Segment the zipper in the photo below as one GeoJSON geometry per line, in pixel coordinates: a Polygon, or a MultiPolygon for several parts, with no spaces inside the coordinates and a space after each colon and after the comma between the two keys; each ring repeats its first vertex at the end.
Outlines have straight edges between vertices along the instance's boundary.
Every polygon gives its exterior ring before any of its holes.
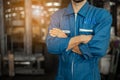
{"type": "MultiPolygon", "coordinates": [[[[74,56],[76,55],[72,54],[74,55],[72,61],[71,71],[72,73],[72,80],[75,80],[73,79],[74,75],[74,56]]],[[[77,18],[77,14],[74,14],[75,18],[75,37],[76,35],[76,24],[77,18]]]]}
{"type": "Polygon", "coordinates": [[[73,77],[74,73],[73,75],[74,71],[74,58],[73,56],[72,65],[72,70],[71,68],[72,74],[72,80],[74,80],[73,77]]]}

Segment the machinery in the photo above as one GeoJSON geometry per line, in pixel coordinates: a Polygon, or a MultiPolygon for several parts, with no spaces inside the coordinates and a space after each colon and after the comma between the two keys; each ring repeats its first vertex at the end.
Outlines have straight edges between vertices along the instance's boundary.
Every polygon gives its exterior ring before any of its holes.
{"type": "Polygon", "coordinates": [[[1,36],[0,38],[1,44],[0,63],[0,70],[2,67],[3,72],[2,73],[1,71],[2,75],[6,74],[10,76],[14,76],[16,74],[30,74],[34,75],[39,74],[46,74],[44,73],[52,68],[54,69],[53,64],[51,64],[53,60],[53,56],[48,54],[46,47],[45,40],[47,34],[47,30],[49,22],[50,16],[53,12],[59,9],[60,5],[60,1],[58,0],[57,2],[52,1],[48,1],[30,0],[0,0],[0,13],[1,11],[0,18],[1,27],[0,28],[1,36]]]}

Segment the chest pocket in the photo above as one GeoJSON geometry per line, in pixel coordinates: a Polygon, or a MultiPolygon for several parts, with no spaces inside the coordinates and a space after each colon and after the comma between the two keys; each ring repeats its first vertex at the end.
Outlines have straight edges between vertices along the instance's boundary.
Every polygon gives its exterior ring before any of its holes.
{"type": "Polygon", "coordinates": [[[88,35],[94,35],[94,28],[96,23],[94,19],[88,18],[84,20],[82,24],[82,27],[79,27],[79,34],[80,34],[83,35],[81,34],[88,35]]]}

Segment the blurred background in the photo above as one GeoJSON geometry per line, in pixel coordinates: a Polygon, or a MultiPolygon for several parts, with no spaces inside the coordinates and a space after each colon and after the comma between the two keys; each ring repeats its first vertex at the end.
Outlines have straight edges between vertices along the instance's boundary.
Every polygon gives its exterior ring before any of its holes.
{"type": "MultiPolygon", "coordinates": [[[[50,23],[50,16],[56,11],[62,8],[67,7],[70,2],[70,0],[0,0],[0,76],[1,80],[27,80],[25,79],[34,80],[54,80],[56,72],[57,72],[58,61],[58,57],[55,55],[48,54],[46,47],[45,40],[49,23],[50,23]]],[[[120,80],[120,0],[88,0],[90,4],[91,4],[98,7],[105,8],[110,11],[113,17],[113,21],[111,31],[111,40],[109,48],[107,52],[106,51],[107,55],[101,59],[99,64],[100,68],[101,76],[102,80],[120,80]]]]}

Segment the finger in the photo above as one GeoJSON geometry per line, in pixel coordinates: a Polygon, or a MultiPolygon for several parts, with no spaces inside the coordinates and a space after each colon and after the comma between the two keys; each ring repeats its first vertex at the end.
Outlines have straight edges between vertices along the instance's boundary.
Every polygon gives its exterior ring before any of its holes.
{"type": "Polygon", "coordinates": [[[58,33],[54,31],[50,31],[50,35],[51,34],[57,35],[58,33]]]}
{"type": "Polygon", "coordinates": [[[63,31],[61,29],[57,28],[53,28],[53,30],[59,31],[63,31]]]}
{"type": "Polygon", "coordinates": [[[53,28],[53,30],[61,30],[58,28],[53,28]]]}
{"type": "Polygon", "coordinates": [[[50,35],[54,35],[57,36],[56,33],[50,33],[50,35]]]}
{"type": "Polygon", "coordinates": [[[77,53],[77,51],[75,50],[71,50],[75,53],[77,53]]]}
{"type": "Polygon", "coordinates": [[[71,51],[76,52],[74,50],[71,51]]]}
{"type": "Polygon", "coordinates": [[[50,30],[50,33],[56,33],[58,32],[54,30],[50,30]]]}
{"type": "Polygon", "coordinates": [[[54,30],[58,28],[53,28],[53,30],[54,30]]]}
{"type": "Polygon", "coordinates": [[[57,31],[59,30],[54,28],[49,31],[57,31]]]}
{"type": "Polygon", "coordinates": [[[57,28],[54,30],[60,31],[62,30],[57,28]]]}
{"type": "Polygon", "coordinates": [[[56,33],[52,31],[50,31],[49,34],[53,34],[56,35],[56,33]]]}
{"type": "Polygon", "coordinates": [[[50,30],[50,32],[55,31],[57,30],[50,30]]]}
{"type": "Polygon", "coordinates": [[[55,29],[59,29],[57,28],[52,28],[55,29]]]}
{"type": "Polygon", "coordinates": [[[59,32],[56,30],[50,30],[50,32],[59,32]]]}
{"type": "Polygon", "coordinates": [[[49,34],[53,34],[52,30],[51,32],[50,30],[49,34]]]}
{"type": "Polygon", "coordinates": [[[50,30],[49,33],[52,33],[53,31],[54,30],[50,30]]]}
{"type": "Polygon", "coordinates": [[[51,35],[50,36],[55,37],[57,36],[53,34],[49,34],[51,35]]]}
{"type": "Polygon", "coordinates": [[[73,52],[77,52],[77,50],[76,49],[72,49],[73,52]]]}
{"type": "Polygon", "coordinates": [[[62,33],[66,34],[61,30],[56,28],[53,28],[53,30],[50,30],[53,32],[59,34],[59,33],[64,34],[62,33]]]}

